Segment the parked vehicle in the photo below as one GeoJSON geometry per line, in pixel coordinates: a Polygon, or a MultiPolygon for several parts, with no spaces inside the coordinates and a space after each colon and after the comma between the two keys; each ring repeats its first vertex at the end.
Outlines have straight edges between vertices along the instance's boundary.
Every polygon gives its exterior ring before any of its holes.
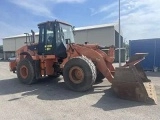
{"type": "Polygon", "coordinates": [[[11,61],[12,60],[16,60],[16,56],[12,56],[7,59],[11,61]]]}
{"type": "Polygon", "coordinates": [[[5,58],[0,58],[0,60],[3,60],[5,58]]]}

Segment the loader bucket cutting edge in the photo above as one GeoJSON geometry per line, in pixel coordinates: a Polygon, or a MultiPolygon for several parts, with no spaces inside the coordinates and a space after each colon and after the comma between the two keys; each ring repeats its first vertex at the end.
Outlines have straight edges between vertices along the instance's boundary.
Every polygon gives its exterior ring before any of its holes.
{"type": "Polygon", "coordinates": [[[157,104],[157,98],[155,89],[153,84],[147,77],[145,73],[139,63],[140,62],[145,58],[143,57],[147,54],[137,54],[131,58],[127,64],[122,67],[118,68],[116,68],[115,75],[112,83],[112,87],[114,91],[118,96],[119,97],[123,99],[138,101],[144,102],[150,104],[157,104]],[[134,60],[132,59],[133,57],[134,59],[134,60]]]}

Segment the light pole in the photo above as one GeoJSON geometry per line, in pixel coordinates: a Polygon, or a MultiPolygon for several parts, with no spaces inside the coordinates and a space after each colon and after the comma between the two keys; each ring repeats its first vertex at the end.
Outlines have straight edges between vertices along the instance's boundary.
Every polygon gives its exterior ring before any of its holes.
{"type": "Polygon", "coordinates": [[[121,28],[120,27],[121,27],[120,23],[121,25],[120,16],[120,0],[119,0],[119,67],[121,67],[121,48],[120,50],[121,46],[121,28]]]}

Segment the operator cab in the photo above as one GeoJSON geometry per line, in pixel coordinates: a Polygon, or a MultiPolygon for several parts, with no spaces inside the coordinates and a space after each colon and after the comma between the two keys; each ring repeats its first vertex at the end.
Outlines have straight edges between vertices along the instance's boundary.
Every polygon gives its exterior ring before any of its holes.
{"type": "Polygon", "coordinates": [[[67,46],[66,42],[68,39],[71,43],[75,43],[74,42],[73,27],[70,25],[69,24],[58,21],[54,20],[56,21],[50,21],[38,24],[39,30],[39,37],[38,54],[41,55],[54,55],[60,58],[65,58],[67,57],[66,50],[67,46]]]}

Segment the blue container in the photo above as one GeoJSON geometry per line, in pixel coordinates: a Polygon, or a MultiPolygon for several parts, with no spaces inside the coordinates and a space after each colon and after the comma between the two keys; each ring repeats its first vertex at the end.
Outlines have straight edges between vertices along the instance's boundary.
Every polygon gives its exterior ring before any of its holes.
{"type": "Polygon", "coordinates": [[[129,43],[129,56],[131,56],[135,54],[136,53],[148,53],[148,54],[145,59],[145,60],[142,61],[141,64],[144,70],[152,70],[156,67],[160,68],[160,38],[158,39],[150,39],[134,40],[130,40],[129,43]]]}
{"type": "Polygon", "coordinates": [[[155,64],[159,69],[160,67],[160,39],[156,40],[156,53],[155,60],[155,64]]]}

